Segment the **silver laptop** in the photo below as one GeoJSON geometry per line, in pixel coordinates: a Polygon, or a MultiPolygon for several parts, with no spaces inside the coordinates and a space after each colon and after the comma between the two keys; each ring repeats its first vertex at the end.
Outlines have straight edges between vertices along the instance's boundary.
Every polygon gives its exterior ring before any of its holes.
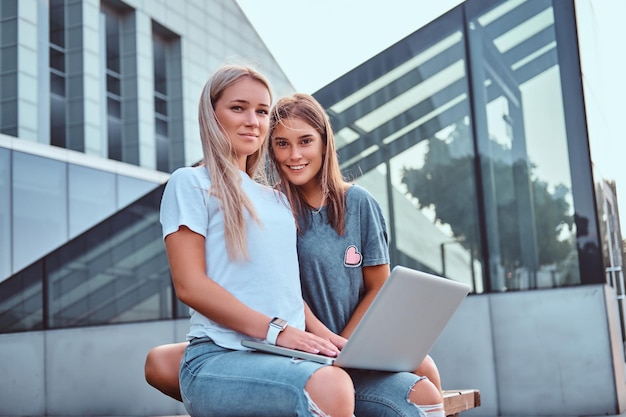
{"type": "Polygon", "coordinates": [[[443,330],[471,289],[468,285],[430,274],[400,266],[396,266],[337,357],[318,355],[272,345],[254,340],[242,340],[242,345],[257,350],[349,368],[389,371],[414,371],[430,351],[443,330]]]}

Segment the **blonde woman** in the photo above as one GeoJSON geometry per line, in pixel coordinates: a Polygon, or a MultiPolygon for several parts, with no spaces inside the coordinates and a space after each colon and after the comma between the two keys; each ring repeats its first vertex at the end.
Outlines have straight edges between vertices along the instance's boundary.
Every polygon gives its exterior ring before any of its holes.
{"type": "Polygon", "coordinates": [[[161,206],[161,220],[166,250],[177,298],[190,307],[190,329],[187,336],[188,341],[180,367],[180,393],[187,411],[193,416],[235,415],[240,416],[352,416],[354,409],[354,388],[348,374],[340,368],[245,350],[240,343],[242,338],[264,339],[277,345],[336,356],[338,349],[331,342],[305,330],[305,306],[301,295],[296,247],[296,227],[291,213],[276,191],[256,181],[257,173],[263,172],[263,145],[269,125],[269,114],[272,98],[269,85],[263,76],[251,68],[236,66],[225,66],[218,69],[203,89],[199,105],[200,133],[204,157],[202,166],[180,168],[173,173],[164,191],[161,206]]]}

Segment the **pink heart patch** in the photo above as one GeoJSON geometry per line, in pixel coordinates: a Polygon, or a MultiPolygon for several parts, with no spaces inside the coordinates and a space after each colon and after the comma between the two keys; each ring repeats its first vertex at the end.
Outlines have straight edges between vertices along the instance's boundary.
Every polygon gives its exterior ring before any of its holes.
{"type": "Polygon", "coordinates": [[[361,264],[362,258],[361,254],[357,250],[356,246],[352,245],[347,248],[345,255],[345,260],[344,262],[345,266],[358,266],[361,264]]]}

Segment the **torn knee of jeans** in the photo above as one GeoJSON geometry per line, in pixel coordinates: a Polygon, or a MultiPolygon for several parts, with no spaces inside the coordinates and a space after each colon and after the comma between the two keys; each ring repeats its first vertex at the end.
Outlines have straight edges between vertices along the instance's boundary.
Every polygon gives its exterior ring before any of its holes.
{"type": "Polygon", "coordinates": [[[309,411],[310,411],[312,416],[317,417],[331,417],[322,410],[319,407],[311,398],[307,391],[305,389],[304,392],[308,402],[309,411]]]}
{"type": "Polygon", "coordinates": [[[428,378],[422,376],[410,387],[407,396],[407,402],[413,405],[420,410],[420,415],[426,417],[445,417],[445,412],[444,408],[443,403],[432,404],[426,405],[422,405],[414,403],[410,400],[410,394],[415,391],[415,388],[418,383],[423,380],[428,380],[428,378]]]}
{"type": "Polygon", "coordinates": [[[410,397],[411,392],[414,392],[417,384],[418,383],[423,380],[428,380],[428,378],[424,376],[420,376],[418,380],[412,385],[409,388],[409,390],[407,394],[407,401],[410,402],[411,402],[409,397],[410,397]]]}

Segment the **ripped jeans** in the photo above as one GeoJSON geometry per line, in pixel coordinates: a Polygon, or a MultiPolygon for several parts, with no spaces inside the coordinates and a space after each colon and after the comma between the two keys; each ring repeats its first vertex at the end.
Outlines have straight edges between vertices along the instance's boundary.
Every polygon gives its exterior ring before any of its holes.
{"type": "Polygon", "coordinates": [[[355,400],[355,413],[357,417],[424,417],[427,415],[419,408],[407,400],[411,389],[423,378],[409,372],[389,372],[346,369],[353,381],[356,393],[355,400]]]}
{"type": "Polygon", "coordinates": [[[323,365],[308,361],[295,361],[288,357],[249,351],[235,351],[223,348],[214,343],[208,338],[193,340],[186,349],[181,365],[180,374],[180,386],[184,405],[188,413],[194,417],[211,416],[253,416],[257,417],[270,416],[312,416],[309,400],[304,388],[310,376],[323,365]]]}

